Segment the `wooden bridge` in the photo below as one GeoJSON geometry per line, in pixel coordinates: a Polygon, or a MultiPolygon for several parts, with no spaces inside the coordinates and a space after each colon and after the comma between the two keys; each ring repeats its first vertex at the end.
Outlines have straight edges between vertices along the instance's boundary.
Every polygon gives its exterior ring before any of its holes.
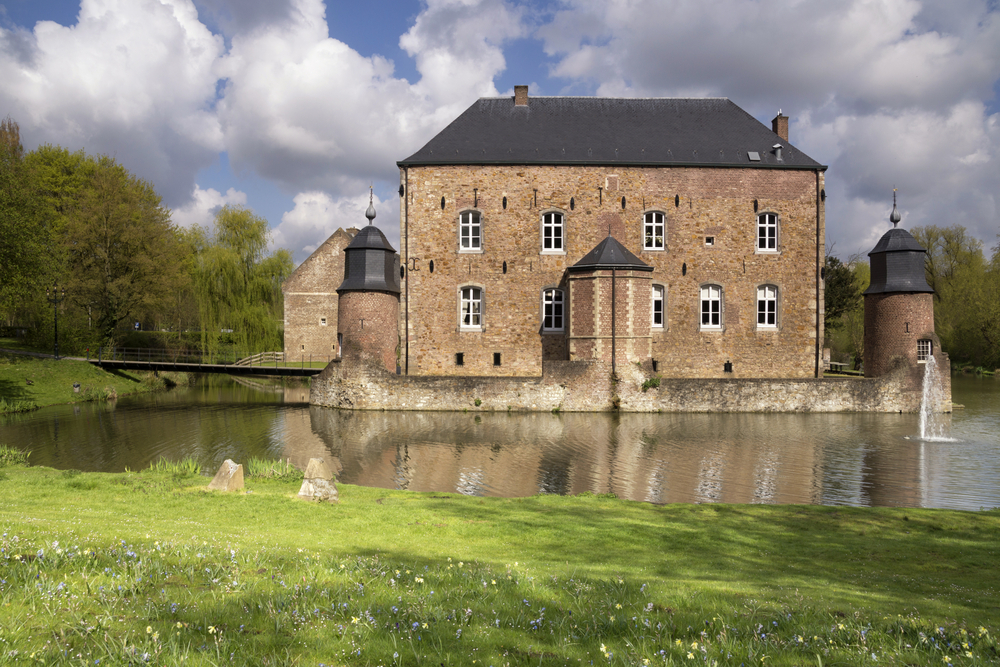
{"type": "Polygon", "coordinates": [[[291,376],[305,377],[318,375],[333,358],[319,358],[304,355],[299,359],[286,359],[282,352],[264,352],[245,358],[231,360],[213,355],[206,356],[188,352],[175,352],[163,350],[132,348],[116,348],[110,351],[102,349],[98,350],[97,358],[86,357],[86,361],[105,370],[140,370],[203,373],[219,373],[232,375],[291,376]]]}

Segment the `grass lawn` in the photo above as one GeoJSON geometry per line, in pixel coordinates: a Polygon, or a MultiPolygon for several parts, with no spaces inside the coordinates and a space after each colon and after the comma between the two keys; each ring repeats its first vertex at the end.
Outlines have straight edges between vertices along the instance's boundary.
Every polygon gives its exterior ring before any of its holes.
{"type": "Polygon", "coordinates": [[[86,362],[63,359],[42,358],[0,353],[0,412],[16,411],[51,405],[93,400],[100,400],[115,396],[158,390],[164,388],[165,379],[175,383],[186,382],[185,374],[162,374],[159,378],[149,372],[135,371],[107,372],[86,362]],[[73,383],[81,384],[80,393],[74,392],[73,383]]]}
{"type": "Polygon", "coordinates": [[[416,493],[340,485],[340,505],[320,505],[297,500],[299,480],[247,478],[247,492],[207,493],[207,479],[175,469],[118,474],[84,473],[10,465],[0,469],[0,663],[90,665],[739,665],[988,665],[1000,660],[997,636],[1000,611],[1000,512],[788,506],[653,505],[595,496],[504,499],[416,493]]]}

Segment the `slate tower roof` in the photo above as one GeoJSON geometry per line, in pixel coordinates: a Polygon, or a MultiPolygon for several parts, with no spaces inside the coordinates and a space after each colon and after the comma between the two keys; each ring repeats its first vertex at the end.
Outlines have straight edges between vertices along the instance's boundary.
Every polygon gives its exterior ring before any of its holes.
{"type": "Polygon", "coordinates": [[[569,272],[579,272],[592,270],[609,269],[653,271],[654,267],[646,264],[612,237],[608,236],[575,264],[568,268],[569,272]]]}
{"type": "Polygon", "coordinates": [[[897,292],[910,293],[931,293],[935,291],[926,283],[925,262],[926,251],[909,232],[896,226],[901,218],[894,201],[894,206],[890,219],[894,226],[882,236],[875,247],[870,253],[871,281],[865,295],[897,292]]]}
{"type": "Polygon", "coordinates": [[[398,262],[394,250],[381,230],[372,224],[376,214],[371,202],[366,213],[369,223],[357,233],[345,249],[344,281],[337,289],[338,294],[349,291],[365,291],[386,292],[396,294],[400,293],[400,281],[398,271],[398,262]]]}
{"type": "Polygon", "coordinates": [[[726,98],[690,99],[661,98],[529,97],[525,93],[522,104],[509,97],[480,99],[414,154],[396,164],[400,166],[432,165],[523,164],[567,165],[614,164],[641,166],[716,166],[795,169],[826,169],[726,98]]]}

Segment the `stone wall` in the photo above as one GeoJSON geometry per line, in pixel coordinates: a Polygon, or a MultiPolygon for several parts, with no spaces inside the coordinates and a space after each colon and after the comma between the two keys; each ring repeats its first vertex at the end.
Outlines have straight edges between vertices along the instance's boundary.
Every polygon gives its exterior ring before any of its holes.
{"type": "Polygon", "coordinates": [[[284,297],[284,353],[289,360],[330,359],[336,355],[336,343],[338,328],[338,299],[336,290],[344,280],[344,249],[350,242],[357,229],[346,230],[339,229],[333,234],[297,268],[282,286],[284,297]]]}
{"type": "MultiPolygon", "coordinates": [[[[613,383],[609,367],[600,361],[545,362],[543,377],[462,377],[396,376],[374,364],[349,361],[332,363],[313,381],[310,396],[311,404],[344,409],[447,411],[546,411],[591,412],[617,409],[626,412],[918,412],[920,403],[919,385],[914,387],[914,374],[921,374],[924,368],[901,365],[880,378],[764,379],[661,379],[658,387],[641,388],[650,376],[636,364],[619,365],[619,380],[613,383]]],[[[946,399],[938,411],[950,411],[950,382],[946,383],[946,399]]]]}
{"type": "Polygon", "coordinates": [[[402,305],[409,314],[409,374],[424,376],[472,375],[541,376],[544,360],[568,350],[541,332],[541,293],[546,287],[565,287],[566,270],[610,234],[654,269],[651,280],[666,287],[665,327],[651,336],[651,356],[668,377],[815,377],[823,338],[823,292],[820,280],[824,243],[823,173],[812,170],[741,168],[553,166],[431,166],[405,168],[402,174],[406,189],[401,225],[409,300],[402,305]],[[723,288],[724,329],[712,332],[700,330],[700,287],[711,282],[723,288]],[[483,289],[483,330],[461,330],[458,320],[458,290],[465,284],[483,289]],[[756,289],[766,283],[779,288],[779,326],[772,331],[756,327],[756,289]],[[549,210],[562,212],[565,222],[564,252],[541,252],[541,215],[549,210]],[[472,209],[481,213],[482,247],[471,253],[459,250],[459,214],[472,209]],[[778,249],[774,252],[756,251],[756,215],[775,212],[779,219],[778,249]],[[666,220],[665,249],[648,251],[643,246],[643,215],[651,210],[663,213],[666,220]],[[492,361],[494,352],[502,353],[503,365],[495,368],[492,361]],[[464,366],[456,366],[455,355],[463,352],[464,366]],[[723,372],[726,361],[732,361],[732,373],[723,372]]]}

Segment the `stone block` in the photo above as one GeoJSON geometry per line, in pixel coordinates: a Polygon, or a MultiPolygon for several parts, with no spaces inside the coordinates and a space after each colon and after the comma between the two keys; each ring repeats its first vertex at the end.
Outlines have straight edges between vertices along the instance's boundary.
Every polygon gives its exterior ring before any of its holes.
{"type": "Polygon", "coordinates": [[[306,469],[303,483],[298,494],[301,499],[338,503],[339,501],[334,475],[323,459],[311,458],[306,469]]]}
{"type": "Polygon", "coordinates": [[[244,487],[244,479],[243,466],[227,458],[222,465],[209,485],[208,490],[214,490],[227,491],[242,490],[244,487]]]}

